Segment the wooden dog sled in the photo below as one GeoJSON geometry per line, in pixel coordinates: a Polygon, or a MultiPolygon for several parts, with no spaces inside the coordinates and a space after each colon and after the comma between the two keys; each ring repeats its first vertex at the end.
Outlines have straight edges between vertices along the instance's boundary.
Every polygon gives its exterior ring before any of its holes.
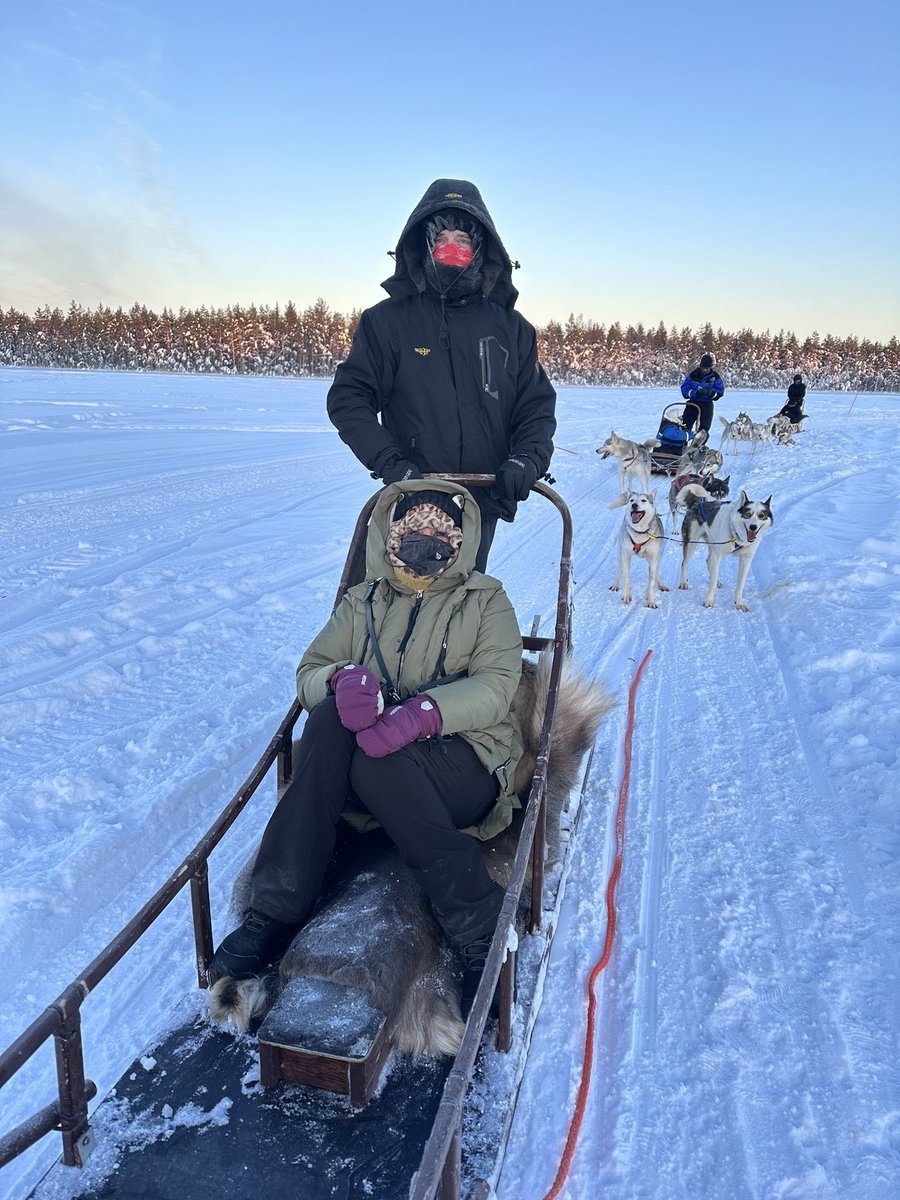
{"type": "MultiPolygon", "coordinates": [[[[548,761],[564,664],[571,647],[571,519],[564,501],[542,482],[533,489],[559,510],[562,532],[553,636],[537,637],[537,621],[523,641],[527,652],[549,655],[549,678],[535,763],[500,916],[479,990],[455,1060],[394,1061],[384,1080],[381,1070],[390,1051],[381,1014],[354,990],[302,980],[286,989],[253,1038],[226,1033],[198,1014],[197,994],[186,998],[168,1033],[152,1047],[153,1071],[145,1070],[147,1054],[126,1069],[113,1093],[89,1115],[88,1104],[97,1088],[84,1074],[80,1006],[184,887],[190,888],[199,988],[204,989],[214,946],[208,884],[208,858],[274,766],[280,791],[292,776],[292,732],[301,710],[295,700],[248,778],[174,874],[64,992],[0,1056],[0,1088],[47,1042],[54,1041],[58,1070],[58,1098],[0,1138],[0,1168],[55,1129],[62,1135],[63,1156],[31,1194],[37,1200],[64,1187],[70,1196],[207,1198],[211,1190],[232,1200],[284,1193],[308,1198],[380,1196],[477,1200],[490,1194],[502,1160],[566,874],[565,856],[546,887],[545,862],[548,761]],[[476,1151],[463,1160],[463,1121],[476,1063],[504,1079],[504,1101],[482,1123],[476,1151]],[[132,1128],[145,1128],[151,1116],[156,1123],[155,1135],[122,1140],[114,1169],[97,1179],[89,1159],[95,1146],[132,1128]],[[493,1048],[482,1042],[497,981],[501,1001],[493,1048]],[[530,883],[525,937],[518,952],[517,920],[530,883]]],[[[377,495],[368,501],[358,518],[335,602],[364,577],[366,532],[377,495]]],[[[580,788],[571,788],[570,827],[575,828],[591,756],[580,788]]],[[[491,485],[493,476],[449,476],[468,488],[491,485]]]]}

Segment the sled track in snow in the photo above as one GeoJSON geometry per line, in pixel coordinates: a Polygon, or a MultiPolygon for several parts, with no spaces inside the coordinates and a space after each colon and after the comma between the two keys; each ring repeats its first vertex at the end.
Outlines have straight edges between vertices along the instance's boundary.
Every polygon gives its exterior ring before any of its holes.
{"type": "MultiPolygon", "coordinates": [[[[640,698],[620,906],[619,942],[612,971],[600,980],[599,1063],[594,1130],[578,1153],[591,1158],[610,1199],[690,1196],[692,1165],[698,1181],[724,1129],[743,1130],[739,1154],[720,1164],[721,1197],[758,1197],[768,1152],[756,1136],[768,1105],[776,1122],[784,1089],[796,1088],[808,1040],[796,1017],[797,984],[790,982],[795,922],[784,917],[786,890],[796,902],[804,889],[771,869],[770,842],[792,827],[799,854],[816,840],[809,824],[823,817],[820,790],[809,782],[821,773],[792,714],[793,683],[779,661],[777,624],[766,611],[751,570],[748,615],[733,610],[734,569],[726,573],[713,610],[702,608],[704,563],[693,561],[690,591],[664,594],[657,612],[631,606],[603,657],[603,671],[644,644],[655,651],[640,698]],[[786,1044],[783,1077],[769,1080],[753,1064],[770,1057],[773,1037],[786,1044]],[[760,745],[759,763],[749,778],[738,766],[745,758],[744,739],[760,745]],[[719,1124],[710,1129],[703,1093],[714,1089],[719,1124]],[[697,690],[698,646],[709,682],[697,690]],[[775,787],[771,767],[773,752],[783,774],[775,787]]],[[[822,1042],[833,1047],[835,1071],[847,1057],[834,1042],[835,1022],[826,1003],[820,1013],[822,1042]]],[[[820,1123],[808,1113],[810,1138],[824,1144],[837,1111],[820,1123]]],[[[783,1165],[785,1177],[803,1174],[800,1151],[783,1165]]],[[[831,914],[815,907],[801,921],[830,920],[831,914]]],[[[827,862],[811,863],[830,891],[827,862]]],[[[671,558],[661,572],[672,587],[675,575],[671,558]]],[[[805,1012],[811,990],[802,987],[805,1012]]]]}

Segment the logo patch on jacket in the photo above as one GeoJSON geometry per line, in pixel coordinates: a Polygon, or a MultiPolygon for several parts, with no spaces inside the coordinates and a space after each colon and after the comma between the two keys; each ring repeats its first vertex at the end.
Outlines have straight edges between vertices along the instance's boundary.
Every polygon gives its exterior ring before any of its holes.
{"type": "Polygon", "coordinates": [[[415,347],[414,349],[416,353],[422,356],[426,356],[431,353],[431,349],[427,347],[415,347]]]}
{"type": "Polygon", "coordinates": [[[460,193],[451,192],[445,194],[445,198],[452,199],[462,199],[463,195],[460,193]]]}

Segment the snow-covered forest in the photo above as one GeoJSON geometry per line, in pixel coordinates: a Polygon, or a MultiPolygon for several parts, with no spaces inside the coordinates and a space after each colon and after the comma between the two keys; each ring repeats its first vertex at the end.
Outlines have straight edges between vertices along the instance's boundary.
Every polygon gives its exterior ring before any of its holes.
{"type": "MultiPolygon", "coordinates": [[[[293,305],[164,310],[158,314],[137,303],[127,311],[101,306],[92,311],[72,302],[67,312],[46,306],[31,315],[11,309],[0,313],[0,365],[81,369],[116,369],[246,375],[329,377],[347,353],[360,313],[340,314],[321,300],[301,311],[293,305]]],[[[537,329],[541,360],[554,383],[568,385],[670,387],[678,383],[706,350],[713,353],[728,388],[784,389],[796,371],[802,372],[810,388],[819,391],[897,391],[900,386],[900,344],[895,336],[886,344],[850,336],[842,338],[814,333],[802,340],[791,332],[724,331],[709,324],[697,329],[635,326],[603,325],[571,315],[564,325],[555,321],[537,329]]]]}

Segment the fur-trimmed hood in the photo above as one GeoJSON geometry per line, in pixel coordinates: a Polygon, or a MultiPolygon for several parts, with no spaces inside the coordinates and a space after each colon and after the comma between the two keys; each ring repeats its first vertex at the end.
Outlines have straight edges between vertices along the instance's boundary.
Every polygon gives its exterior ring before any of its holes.
{"type": "Polygon", "coordinates": [[[381,284],[393,299],[424,292],[427,286],[424,268],[425,256],[427,252],[425,222],[434,214],[446,209],[456,209],[476,218],[483,227],[485,244],[483,248],[482,289],[484,295],[508,310],[514,308],[519,293],[512,283],[512,262],[501,240],[477,187],[465,180],[439,179],[432,183],[409,217],[398,241],[395,253],[396,271],[381,284]]]}

